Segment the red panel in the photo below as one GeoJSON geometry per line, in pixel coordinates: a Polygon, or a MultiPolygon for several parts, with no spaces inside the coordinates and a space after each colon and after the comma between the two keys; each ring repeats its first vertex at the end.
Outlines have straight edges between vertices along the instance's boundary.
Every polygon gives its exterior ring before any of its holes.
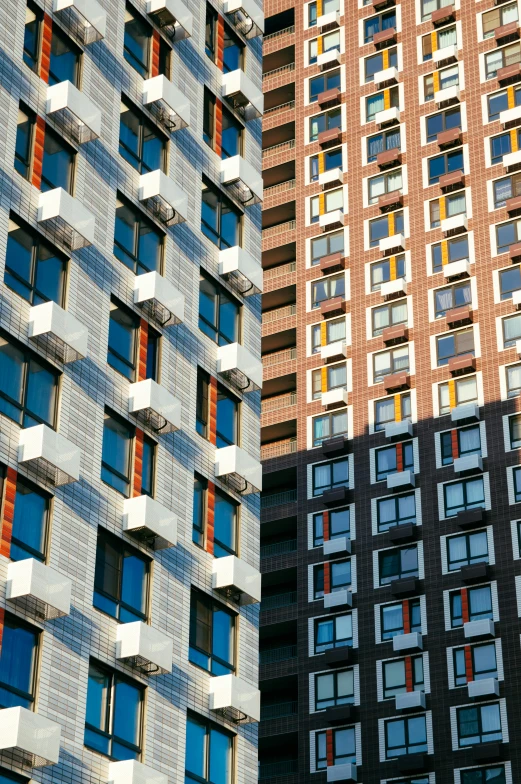
{"type": "Polygon", "coordinates": [[[406,687],[406,691],[410,692],[414,691],[413,676],[412,658],[408,655],[405,659],[405,669],[406,687]]]}
{"type": "Polygon", "coordinates": [[[134,468],[133,491],[134,497],[141,495],[143,466],[143,456],[144,434],[143,430],[136,428],[135,437],[134,468]]]}
{"type": "Polygon", "coordinates": [[[215,483],[208,481],[207,504],[207,512],[206,535],[206,549],[210,554],[214,554],[214,530],[215,508],[215,483]]]}
{"type": "Polygon", "coordinates": [[[328,595],[331,591],[330,567],[330,563],[324,563],[324,593],[328,595]]]}
{"type": "Polygon", "coordinates": [[[148,333],[149,325],[144,319],[140,319],[139,340],[138,374],[138,381],[146,380],[147,353],[148,339],[148,333]]]}
{"type": "Polygon", "coordinates": [[[45,121],[39,116],[37,116],[34,137],[33,166],[31,184],[39,190],[41,186],[41,179],[43,160],[45,133],[45,121]]]}
{"type": "Polygon", "coordinates": [[[452,456],[454,460],[455,459],[459,457],[459,452],[457,432],[456,430],[452,430],[451,433],[452,456]]]}
{"type": "Polygon", "coordinates": [[[465,665],[467,682],[470,682],[474,680],[473,675],[472,657],[471,646],[467,645],[464,650],[465,650],[465,665]]]}
{"type": "Polygon", "coordinates": [[[328,767],[334,765],[334,757],[333,734],[333,729],[326,729],[326,742],[327,764],[328,767]]]}
{"type": "Polygon", "coordinates": [[[214,377],[210,377],[209,392],[209,440],[214,446],[216,443],[216,427],[217,405],[217,381],[214,377]]]}
{"type": "Polygon", "coordinates": [[[401,443],[400,443],[396,445],[396,457],[397,471],[402,473],[403,469],[403,448],[401,443]]]}
{"type": "Polygon", "coordinates": [[[217,41],[216,64],[221,71],[223,68],[224,41],[224,21],[222,16],[218,15],[217,23],[216,27],[217,33],[217,41]]]}
{"type": "Polygon", "coordinates": [[[44,14],[42,29],[41,59],[40,62],[40,77],[45,83],[49,83],[50,56],[51,54],[52,26],[52,19],[48,14],[44,14]]]}
{"type": "Polygon", "coordinates": [[[160,47],[160,36],[158,31],[154,30],[153,32],[152,43],[151,71],[151,76],[154,77],[159,75],[159,69],[160,47]]]}
{"type": "Polygon", "coordinates": [[[462,617],[463,623],[469,622],[468,592],[466,588],[461,588],[461,595],[462,617]]]}
{"type": "Polygon", "coordinates": [[[215,105],[215,124],[214,145],[215,151],[220,158],[222,151],[222,101],[216,98],[215,105]]]}
{"type": "Polygon", "coordinates": [[[0,546],[0,554],[8,558],[10,557],[10,549],[12,534],[12,529],[14,517],[14,509],[16,493],[16,488],[17,472],[12,468],[7,468],[5,483],[5,491],[2,520],[0,546]]]}
{"type": "Polygon", "coordinates": [[[403,622],[404,632],[406,634],[410,633],[410,613],[409,604],[408,600],[405,600],[402,605],[403,622]]]}
{"type": "Polygon", "coordinates": [[[329,515],[329,511],[325,510],[322,514],[323,514],[323,537],[324,541],[328,541],[330,537],[329,515]]]}

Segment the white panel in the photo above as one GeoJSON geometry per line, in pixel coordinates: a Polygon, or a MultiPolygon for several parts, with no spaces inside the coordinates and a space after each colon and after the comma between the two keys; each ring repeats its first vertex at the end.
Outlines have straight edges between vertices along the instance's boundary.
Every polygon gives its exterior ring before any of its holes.
{"type": "Polygon", "coordinates": [[[442,467],[441,443],[440,432],[436,432],[434,435],[435,447],[435,454],[436,468],[438,469],[442,467]]]}
{"type": "Polygon", "coordinates": [[[422,526],[422,519],[421,496],[421,492],[420,488],[416,488],[414,492],[415,493],[416,509],[416,526],[422,526]]]}
{"type": "Polygon", "coordinates": [[[373,557],[373,588],[376,589],[380,588],[379,583],[379,551],[373,551],[372,555],[373,557]]]}
{"type": "Polygon", "coordinates": [[[500,708],[503,743],[509,743],[509,733],[507,716],[506,701],[503,697],[499,700],[500,708]]]}
{"type": "Polygon", "coordinates": [[[493,620],[498,623],[500,619],[499,611],[498,598],[497,583],[495,580],[490,582],[491,588],[491,595],[493,614],[493,620]]]}
{"type": "Polygon", "coordinates": [[[378,534],[377,508],[377,498],[371,498],[371,513],[372,535],[374,536],[378,534]]]}
{"type": "MultiPolygon", "coordinates": [[[[354,503],[349,506],[350,512],[350,539],[352,542],[356,540],[356,506],[354,503]]],[[[351,466],[353,466],[353,474],[354,472],[354,460],[350,461],[350,475],[351,473],[351,466]]],[[[351,486],[354,486],[354,480],[353,483],[351,486]]]]}
{"type": "Polygon", "coordinates": [[[380,702],[384,700],[383,681],[383,673],[382,660],[377,660],[376,665],[377,690],[377,700],[380,702]]]}
{"type": "Polygon", "coordinates": [[[379,748],[380,756],[380,762],[386,762],[385,747],[385,728],[384,719],[380,718],[378,721],[379,748]]]}
{"type": "Polygon", "coordinates": [[[354,704],[358,706],[360,703],[360,684],[359,665],[355,664],[353,667],[354,679],[354,704]]]}
{"type": "Polygon", "coordinates": [[[440,521],[445,519],[444,500],[443,484],[437,484],[438,507],[438,512],[440,521]]]}
{"type": "Polygon", "coordinates": [[[512,505],[515,503],[515,497],[513,477],[513,467],[508,466],[506,470],[507,474],[507,483],[509,504],[512,505]]]}
{"type": "MultiPolygon", "coordinates": [[[[354,490],[355,484],[354,459],[348,459],[349,477],[349,487],[354,490]]],[[[353,406],[348,406],[348,417],[349,437],[352,438],[353,436],[353,406]]]]}
{"type": "Polygon", "coordinates": [[[312,464],[308,464],[307,467],[307,499],[309,500],[313,498],[312,477],[312,464]]]}
{"type": "Polygon", "coordinates": [[[447,659],[448,681],[448,688],[452,690],[455,688],[454,675],[453,651],[453,647],[448,647],[446,650],[447,659]]]}
{"type": "Polygon", "coordinates": [[[445,622],[445,630],[450,632],[451,628],[450,604],[449,591],[445,590],[443,593],[443,599],[445,622]]]}
{"type": "Polygon", "coordinates": [[[381,622],[380,609],[381,605],[375,605],[374,608],[375,635],[375,639],[377,644],[382,643],[381,636],[381,622]]]}
{"type": "Polygon", "coordinates": [[[413,438],[413,451],[414,471],[415,475],[420,473],[419,446],[418,443],[418,438],[413,438]]]}
{"type": "Polygon", "coordinates": [[[517,520],[513,520],[515,521],[511,521],[511,528],[512,544],[513,556],[514,560],[519,560],[520,558],[519,544],[518,531],[518,524],[517,520]]]}
{"type": "Polygon", "coordinates": [[[509,419],[510,419],[509,415],[504,415],[502,418],[505,452],[511,451],[510,435],[509,426],[509,419]]]}
{"type": "Polygon", "coordinates": [[[490,484],[490,480],[489,473],[485,472],[483,475],[484,494],[485,504],[485,509],[489,511],[491,510],[491,503],[490,484]]]}
{"type": "Polygon", "coordinates": [[[351,557],[351,590],[352,594],[357,592],[357,572],[356,559],[356,555],[351,557]]]}
{"type": "Polygon", "coordinates": [[[417,545],[417,551],[419,579],[423,580],[425,576],[424,571],[424,560],[423,545],[423,541],[419,541],[417,545]]]}
{"type": "Polygon", "coordinates": [[[429,653],[424,651],[423,656],[424,678],[424,689],[426,694],[430,694],[431,690],[430,673],[430,668],[429,653]]]}
{"type": "Polygon", "coordinates": [[[308,550],[314,549],[314,543],[313,545],[314,540],[313,533],[313,514],[309,513],[307,516],[308,536],[308,550]]]}
{"type": "Polygon", "coordinates": [[[316,742],[315,738],[316,734],[316,731],[310,731],[310,772],[315,774],[316,770],[316,742]]]}
{"type": "Polygon", "coordinates": [[[444,575],[448,574],[447,548],[446,539],[447,541],[447,536],[440,536],[441,559],[442,565],[442,574],[444,575]]]}
{"type": "Polygon", "coordinates": [[[376,481],[376,459],[375,455],[376,449],[371,447],[369,454],[370,470],[370,483],[375,485],[376,481]]]}
{"type": "Polygon", "coordinates": [[[357,766],[360,766],[362,763],[362,756],[361,727],[361,723],[356,723],[355,726],[356,762],[357,766]]]}
{"type": "Polygon", "coordinates": [[[457,751],[459,747],[457,727],[456,716],[456,707],[451,705],[450,710],[451,733],[452,743],[452,747],[453,751],[457,751]]]}
{"type": "Polygon", "coordinates": [[[503,661],[502,646],[502,642],[500,638],[495,640],[496,652],[496,657],[498,677],[499,682],[504,680],[504,670],[503,661]]]}
{"type": "Polygon", "coordinates": [[[356,608],[351,611],[352,618],[353,636],[353,648],[356,649],[358,648],[358,617],[357,610],[356,608]]]}
{"type": "Polygon", "coordinates": [[[426,730],[427,738],[428,754],[434,754],[434,741],[433,737],[432,716],[432,711],[427,711],[425,715],[426,721],[426,730]]]}
{"type": "Polygon", "coordinates": [[[479,423],[480,430],[481,452],[484,459],[488,457],[487,441],[486,432],[486,425],[485,421],[479,423]]]}
{"type": "Polygon", "coordinates": [[[518,617],[521,617],[521,576],[517,575],[515,577],[516,597],[517,605],[518,617]]]}
{"type": "Polygon", "coordinates": [[[315,673],[309,673],[309,712],[314,714],[315,710],[315,673]]]}
{"type": "Polygon", "coordinates": [[[487,541],[489,556],[489,562],[491,566],[495,565],[495,551],[494,546],[493,527],[488,525],[486,529],[487,535],[487,541]]]}
{"type": "Polygon", "coordinates": [[[308,653],[310,657],[314,655],[314,619],[309,617],[308,622],[308,653]]]}
{"type": "Polygon", "coordinates": [[[420,597],[420,607],[421,625],[422,627],[421,632],[423,636],[427,635],[428,631],[427,619],[426,600],[425,594],[420,597]]]}
{"type": "Polygon", "coordinates": [[[308,602],[314,602],[314,591],[313,578],[313,574],[314,564],[310,564],[308,567],[308,602]]]}

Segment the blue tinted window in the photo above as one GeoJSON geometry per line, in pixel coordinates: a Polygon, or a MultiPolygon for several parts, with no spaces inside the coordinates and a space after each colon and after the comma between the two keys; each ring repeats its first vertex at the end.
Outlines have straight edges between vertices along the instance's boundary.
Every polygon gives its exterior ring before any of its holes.
{"type": "Polygon", "coordinates": [[[30,708],[34,700],[35,666],[39,632],[28,625],[6,615],[4,623],[0,660],[0,708],[5,708],[18,706],[26,708],[30,708]]]}
{"type": "Polygon", "coordinates": [[[232,757],[233,741],[232,736],[216,726],[202,719],[187,716],[185,772],[186,783],[195,782],[206,784],[231,784],[232,768],[232,757]]]}

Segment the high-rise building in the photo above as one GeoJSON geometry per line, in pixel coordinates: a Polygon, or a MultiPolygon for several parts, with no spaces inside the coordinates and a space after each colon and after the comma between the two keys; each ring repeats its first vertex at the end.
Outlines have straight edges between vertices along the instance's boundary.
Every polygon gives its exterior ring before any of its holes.
{"type": "Polygon", "coordinates": [[[71,784],[251,784],[257,777],[258,674],[260,461],[261,165],[261,70],[263,14],[258,0],[0,0],[0,782],[71,784]]]}
{"type": "Polygon", "coordinates": [[[520,194],[521,52],[518,3],[489,0],[311,0],[266,0],[263,51],[263,254],[264,282],[262,336],[264,375],[261,422],[263,485],[261,500],[261,568],[263,580],[260,626],[261,715],[259,753],[261,783],[362,782],[369,784],[502,784],[521,781],[521,750],[515,741],[520,713],[521,605],[520,551],[521,511],[521,362],[521,249],[520,194]]]}

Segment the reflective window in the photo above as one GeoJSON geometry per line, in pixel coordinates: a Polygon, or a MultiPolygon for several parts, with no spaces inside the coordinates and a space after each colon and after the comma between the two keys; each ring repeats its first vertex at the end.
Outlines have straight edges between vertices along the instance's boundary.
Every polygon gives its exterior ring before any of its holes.
{"type": "Polygon", "coordinates": [[[205,525],[207,509],[207,499],[208,485],[207,480],[194,474],[193,499],[192,528],[192,541],[200,547],[204,546],[205,525]]]}
{"type": "MultiPolygon", "coordinates": [[[[350,508],[329,510],[328,533],[327,539],[330,540],[344,536],[350,538],[350,508]]],[[[321,546],[324,542],[324,513],[320,512],[313,515],[313,546],[321,546]]]]}
{"type": "Polygon", "coordinates": [[[482,14],[482,20],[483,38],[488,38],[493,36],[496,29],[512,22],[517,21],[519,17],[518,12],[518,7],[516,2],[499,6],[482,14]]]}
{"type": "MultiPolygon", "coordinates": [[[[329,319],[325,322],[326,326],[325,331],[325,345],[329,345],[336,342],[345,342],[346,338],[346,321],[344,316],[336,319],[329,319]]],[[[323,336],[321,323],[312,326],[311,330],[312,346],[312,354],[319,353],[321,349],[323,336]]]]}
{"type": "Polygon", "coordinates": [[[509,418],[509,427],[510,445],[511,449],[516,449],[521,448],[521,415],[515,415],[509,418]]]}
{"type": "Polygon", "coordinates": [[[230,498],[217,490],[215,496],[214,519],[214,556],[218,558],[237,553],[237,534],[238,512],[239,506],[230,498]]]}
{"type": "Polygon", "coordinates": [[[41,29],[43,18],[43,13],[39,7],[28,1],[25,11],[24,46],[23,47],[23,60],[34,73],[38,71],[41,33],[41,29]]]}
{"type": "Polygon", "coordinates": [[[139,320],[135,315],[124,307],[111,301],[108,342],[108,353],[107,360],[108,364],[131,381],[135,381],[136,361],[136,350],[138,339],[139,320]]]}
{"type": "Polygon", "coordinates": [[[405,442],[398,445],[380,448],[375,451],[375,467],[376,481],[383,481],[390,475],[399,471],[414,470],[414,463],[413,442],[405,442]]]}
{"type": "Polygon", "coordinates": [[[453,648],[454,679],[456,686],[464,686],[471,680],[478,680],[498,677],[496,651],[496,646],[494,642],[478,645],[474,645],[470,647],[470,661],[466,654],[466,648],[453,648]],[[467,673],[469,662],[471,671],[467,673]]]}
{"type": "Polygon", "coordinates": [[[493,620],[492,592],[490,584],[478,587],[467,589],[467,602],[464,609],[462,599],[462,595],[460,591],[451,592],[449,596],[450,604],[451,627],[456,628],[461,627],[464,623],[479,620],[493,620]]]}
{"type": "Polygon", "coordinates": [[[456,515],[461,511],[474,508],[485,508],[484,484],[482,477],[473,477],[471,478],[448,484],[443,485],[444,493],[445,515],[447,517],[456,515]]]}
{"type": "Polygon", "coordinates": [[[438,386],[439,406],[440,415],[450,413],[451,409],[454,405],[462,405],[467,403],[476,402],[478,397],[476,375],[454,380],[453,390],[454,392],[454,403],[451,404],[451,395],[448,383],[443,383],[438,386]]]}
{"type": "Polygon", "coordinates": [[[31,709],[34,702],[34,695],[36,684],[36,670],[39,636],[39,630],[6,613],[3,624],[2,647],[0,657],[0,708],[20,707],[31,709]]]}
{"type": "MultiPolygon", "coordinates": [[[[332,750],[333,766],[351,763],[356,764],[356,736],[354,727],[348,727],[346,728],[336,729],[330,730],[332,743],[332,750]]],[[[321,731],[316,733],[316,766],[317,770],[325,770],[328,765],[327,740],[327,735],[326,731],[321,731]]]]}
{"type": "Polygon", "coordinates": [[[224,606],[216,602],[212,598],[201,592],[193,590],[191,595],[190,622],[189,661],[214,675],[224,675],[235,671],[235,616],[224,606]]]}
{"type": "Polygon", "coordinates": [[[341,128],[342,124],[341,108],[336,109],[332,109],[322,114],[314,116],[309,118],[309,128],[310,142],[317,140],[319,133],[335,128],[341,128]]]}
{"type": "Polygon", "coordinates": [[[311,287],[311,302],[312,308],[318,308],[322,302],[337,297],[345,298],[345,276],[343,273],[339,275],[330,276],[312,282],[311,287]]]}
{"type": "Polygon", "coordinates": [[[436,341],[437,363],[438,367],[448,364],[451,358],[468,354],[474,355],[475,351],[474,344],[474,333],[472,328],[448,334],[443,334],[436,337],[436,341]]]}
{"type": "Polygon", "coordinates": [[[428,159],[428,184],[431,185],[439,182],[440,177],[451,172],[460,171],[464,171],[464,164],[463,153],[461,149],[460,149],[428,159]]]}
{"type": "Polygon", "coordinates": [[[493,703],[480,706],[459,708],[456,712],[457,720],[458,740],[460,748],[493,741],[502,741],[502,734],[500,708],[499,703],[493,703]]]}
{"type": "Polygon", "coordinates": [[[386,12],[376,16],[370,17],[364,21],[364,43],[366,44],[372,41],[375,34],[389,29],[396,28],[396,9],[394,8],[386,12]]]}
{"type": "Polygon", "coordinates": [[[35,486],[18,477],[16,487],[10,556],[11,560],[15,561],[33,558],[43,562],[45,558],[46,539],[49,516],[50,498],[35,486]]]}
{"type": "Polygon", "coordinates": [[[223,107],[222,112],[222,124],[221,147],[221,158],[224,159],[242,154],[243,125],[227,110],[223,107]]]}
{"type": "Polygon", "coordinates": [[[418,558],[418,549],[417,545],[406,547],[387,550],[379,552],[379,582],[380,586],[389,584],[398,579],[413,577],[418,577],[419,573],[418,558]]]}
{"type": "Polygon", "coordinates": [[[164,235],[156,229],[152,223],[138,210],[125,201],[118,198],[116,202],[116,214],[113,252],[118,259],[136,274],[154,271],[161,273],[164,241],[164,235]]]}
{"type": "Polygon", "coordinates": [[[224,24],[224,37],[223,64],[222,69],[224,74],[240,69],[244,70],[244,45],[227,24],[224,24]]]}
{"type": "Polygon", "coordinates": [[[376,161],[378,154],[392,150],[401,150],[401,140],[400,129],[399,127],[395,128],[367,137],[367,159],[368,163],[376,161]]]}
{"type": "Polygon", "coordinates": [[[208,427],[209,417],[209,397],[210,377],[208,373],[198,366],[197,371],[196,407],[196,432],[204,438],[209,438],[209,431],[208,427]]]}
{"type": "Polygon", "coordinates": [[[45,132],[43,156],[41,180],[41,188],[42,192],[57,188],[63,188],[67,193],[72,193],[73,187],[73,173],[75,158],[75,152],[57,135],[47,127],[45,132]]]}
{"type": "Polygon", "coordinates": [[[461,128],[461,111],[459,105],[457,108],[446,110],[426,117],[426,142],[435,141],[439,133],[456,128],[461,128]]]}
{"type": "Polygon", "coordinates": [[[120,112],[120,125],[119,148],[120,155],[127,161],[141,174],[160,169],[164,172],[166,163],[166,139],[159,133],[153,124],[148,122],[142,114],[124,101],[121,101],[120,112]]]}
{"type": "Polygon", "coordinates": [[[203,718],[188,714],[186,724],[185,784],[190,784],[195,781],[199,784],[231,784],[233,772],[233,737],[221,728],[207,721],[203,718]]]}
{"type": "Polygon", "coordinates": [[[336,487],[349,486],[349,457],[312,466],[313,495],[317,496],[330,489],[336,487]]]}
{"type": "Polygon", "coordinates": [[[461,784],[506,784],[506,778],[505,769],[503,765],[498,766],[468,770],[460,772],[460,780],[461,784]]]}
{"type": "Polygon", "coordinates": [[[336,69],[309,79],[309,102],[311,103],[317,101],[319,94],[336,88],[341,89],[341,78],[340,69],[336,69]]]}
{"type": "Polygon", "coordinates": [[[385,91],[379,92],[368,96],[365,98],[366,118],[366,123],[374,120],[377,113],[389,108],[399,107],[399,91],[397,87],[392,87],[385,91]]]}
{"type": "Polygon", "coordinates": [[[469,248],[468,235],[464,235],[444,242],[431,245],[431,250],[432,270],[434,273],[442,271],[444,263],[451,263],[463,259],[469,259],[469,248]],[[444,259],[443,247],[446,250],[444,259]]]}
{"type": "Polygon", "coordinates": [[[393,496],[377,499],[377,519],[378,531],[385,531],[394,526],[409,523],[416,524],[416,501],[414,492],[405,495],[393,496]]]}
{"type": "Polygon", "coordinates": [[[425,715],[420,715],[407,718],[391,720],[385,722],[385,750],[386,758],[389,759],[403,755],[416,753],[427,752],[427,736],[426,719],[425,715]]]}
{"type": "Polygon", "coordinates": [[[10,218],[9,223],[4,276],[4,283],[34,306],[47,301],[52,300],[63,307],[66,260],[50,245],[37,234],[32,232],[20,223],[10,218]]]}
{"type": "Polygon", "coordinates": [[[374,80],[375,73],[383,70],[387,67],[398,67],[398,56],[396,46],[385,50],[387,54],[387,64],[384,68],[384,56],[383,51],[381,51],[364,59],[364,64],[365,82],[368,83],[374,80]]]}
{"type": "Polygon", "coordinates": [[[377,291],[381,289],[382,284],[405,276],[405,255],[394,256],[390,259],[385,259],[381,261],[375,262],[370,265],[371,291],[377,291]]]}
{"type": "Polygon", "coordinates": [[[409,345],[397,347],[373,354],[373,383],[377,383],[383,381],[386,376],[401,372],[409,372],[410,368],[409,345]]]}
{"type": "Polygon", "coordinates": [[[489,557],[487,535],[486,531],[475,532],[448,537],[446,541],[447,547],[447,559],[449,571],[457,570],[476,563],[489,563],[489,557]]]}
{"type": "Polygon", "coordinates": [[[101,476],[102,480],[124,495],[128,497],[130,490],[131,462],[132,441],[135,433],[133,426],[118,417],[105,413],[102,452],[102,465],[101,476]]]}
{"type": "Polygon", "coordinates": [[[347,409],[344,410],[333,412],[313,418],[313,447],[320,446],[323,441],[338,435],[348,434],[348,416],[347,409]]]}
{"type": "Polygon", "coordinates": [[[392,396],[375,401],[374,406],[374,431],[385,430],[385,425],[393,422],[406,420],[411,418],[411,404],[410,393],[400,395],[398,398],[392,396]],[[399,407],[395,401],[399,401],[399,407]]]}
{"type": "Polygon", "coordinates": [[[404,229],[403,211],[398,211],[370,220],[369,223],[369,235],[370,247],[375,247],[379,245],[380,240],[394,235],[403,233],[404,229]]]}
{"type": "Polygon", "coordinates": [[[412,682],[413,690],[424,690],[424,682],[423,656],[419,655],[405,659],[397,659],[382,662],[382,675],[383,681],[384,699],[388,699],[407,692],[407,676],[412,682]]]}
{"type": "Polygon", "coordinates": [[[31,163],[33,140],[34,130],[36,119],[34,112],[20,104],[18,111],[16,140],[15,145],[14,169],[26,179],[30,180],[31,163]]]}
{"type": "Polygon", "coordinates": [[[347,646],[352,646],[353,642],[352,615],[348,613],[328,618],[315,619],[315,654],[321,653],[328,649],[347,646]]]}
{"type": "MultiPolygon", "coordinates": [[[[325,152],[315,156],[310,157],[309,161],[310,169],[310,182],[318,181],[319,175],[320,161],[322,161],[323,172],[326,172],[338,168],[342,169],[343,161],[342,148],[340,147],[325,152]]],[[[328,235],[313,239],[311,245],[322,240],[323,245],[328,242],[328,238],[336,235],[328,235]]],[[[342,241],[341,251],[343,248],[343,232],[338,232],[336,236],[341,237],[342,241]]],[[[323,257],[329,255],[328,253],[322,253],[323,257]]],[[[316,263],[312,257],[312,264],[316,263]]]]}
{"type": "Polygon", "coordinates": [[[405,603],[401,602],[380,606],[381,636],[382,641],[390,640],[397,635],[422,631],[420,599],[412,599],[405,603]],[[407,627],[404,616],[404,605],[408,610],[407,627]]]}
{"type": "Polygon", "coordinates": [[[203,183],[202,190],[201,230],[203,234],[221,249],[240,245],[241,225],[241,214],[218,190],[209,185],[203,183]]]}
{"type": "Polygon", "coordinates": [[[24,427],[42,423],[54,428],[55,422],[59,373],[26,350],[0,336],[0,412],[24,427]]]}
{"type": "Polygon", "coordinates": [[[78,47],[57,27],[54,24],[52,28],[51,49],[49,71],[49,84],[53,85],[60,82],[69,81],[75,86],[79,88],[80,76],[80,63],[81,53],[78,47]]]}
{"type": "Polygon", "coordinates": [[[149,62],[150,54],[150,46],[152,31],[150,27],[140,16],[134,9],[127,5],[125,11],[124,46],[124,59],[145,79],[148,75],[149,62]]]}
{"type": "Polygon", "coordinates": [[[112,535],[103,528],[98,528],[93,604],[98,609],[124,623],[147,619],[148,578],[150,562],[137,550],[128,546],[124,541],[112,535]]]}
{"type": "Polygon", "coordinates": [[[499,69],[521,62],[521,47],[518,41],[502,48],[493,50],[485,54],[485,67],[486,79],[495,78],[499,69]]]}
{"type": "Polygon", "coordinates": [[[141,494],[154,497],[155,476],[156,454],[157,444],[145,435],[143,442],[142,471],[142,475],[141,494]]]}
{"type": "Polygon", "coordinates": [[[238,341],[239,333],[240,305],[227,292],[211,279],[201,275],[200,282],[199,311],[199,328],[209,337],[221,346],[238,341]]]}
{"type": "MultiPolygon", "coordinates": [[[[330,562],[328,565],[329,579],[329,589],[328,594],[351,587],[351,559],[342,559],[344,560],[330,562]]],[[[325,591],[324,580],[325,564],[318,564],[313,567],[313,575],[314,599],[323,598],[325,591]]]]}
{"type": "Polygon", "coordinates": [[[385,329],[391,326],[396,326],[402,324],[407,324],[408,318],[408,314],[407,299],[401,299],[388,304],[376,307],[371,310],[372,336],[375,337],[382,334],[385,329]]]}
{"type": "Polygon", "coordinates": [[[315,710],[321,710],[331,707],[354,703],[354,672],[351,668],[330,673],[323,673],[315,675],[315,710]]]}
{"type": "Polygon", "coordinates": [[[207,2],[206,4],[205,25],[205,53],[214,63],[216,58],[216,39],[217,13],[211,4],[207,2]]]}
{"type": "Polygon", "coordinates": [[[237,445],[239,440],[239,401],[222,387],[218,387],[217,394],[216,425],[216,446],[219,448],[231,445],[237,445]]]}

